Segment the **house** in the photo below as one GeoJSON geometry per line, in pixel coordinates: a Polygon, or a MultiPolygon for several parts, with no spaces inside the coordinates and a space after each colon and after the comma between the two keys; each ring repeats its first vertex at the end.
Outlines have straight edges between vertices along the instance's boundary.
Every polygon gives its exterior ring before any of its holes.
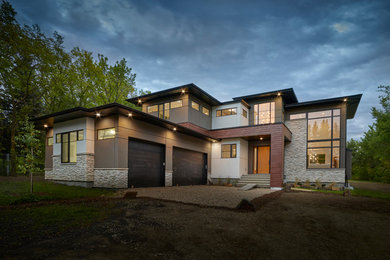
{"type": "Polygon", "coordinates": [[[233,98],[231,102],[221,102],[193,84],[189,84],[129,99],[127,101],[142,107],[141,111],[116,103],[90,108],[79,107],[35,118],[36,125],[45,126],[47,135],[45,165],[45,178],[56,182],[89,187],[105,187],[116,188],[191,185],[225,182],[237,182],[241,184],[254,182],[261,186],[279,189],[286,183],[291,183],[297,180],[303,181],[344,184],[346,177],[346,171],[350,166],[346,149],[347,119],[353,119],[361,98],[361,94],[299,103],[293,89],[286,89],[233,98]]]}

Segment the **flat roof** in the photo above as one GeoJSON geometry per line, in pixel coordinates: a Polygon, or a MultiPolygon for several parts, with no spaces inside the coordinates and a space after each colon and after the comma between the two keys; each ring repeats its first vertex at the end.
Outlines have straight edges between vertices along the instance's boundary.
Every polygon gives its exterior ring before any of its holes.
{"type": "Polygon", "coordinates": [[[193,83],[189,83],[191,84],[188,84],[172,88],[144,95],[128,99],[127,100],[127,101],[136,105],[139,105],[141,100],[141,103],[148,102],[158,99],[170,96],[176,94],[180,94],[184,89],[185,93],[189,93],[195,96],[209,104],[214,106],[219,104],[220,106],[221,102],[197,86],[193,83]]]}
{"type": "Polygon", "coordinates": [[[85,117],[96,118],[96,113],[99,112],[102,118],[115,114],[119,114],[127,116],[131,113],[131,119],[143,121],[171,130],[175,128],[177,132],[190,135],[196,137],[210,141],[216,140],[210,136],[203,134],[188,128],[180,125],[154,116],[124,105],[115,103],[108,104],[91,108],[77,107],[70,109],[65,110],[42,116],[31,119],[36,125],[38,128],[43,129],[45,124],[49,127],[53,127],[54,123],[57,123],[79,118],[85,117]]]}
{"type": "Polygon", "coordinates": [[[345,102],[347,103],[347,119],[353,119],[355,115],[362,96],[362,94],[355,94],[357,95],[352,95],[348,96],[331,98],[326,99],[316,100],[285,105],[285,108],[291,108],[304,107],[320,105],[333,104],[337,104],[345,102]]]}
{"type": "Polygon", "coordinates": [[[247,102],[251,100],[256,99],[273,96],[276,96],[281,95],[285,103],[285,104],[289,104],[298,103],[298,100],[292,87],[287,89],[275,90],[273,91],[265,92],[254,94],[243,96],[233,98],[233,100],[244,100],[247,102]]]}

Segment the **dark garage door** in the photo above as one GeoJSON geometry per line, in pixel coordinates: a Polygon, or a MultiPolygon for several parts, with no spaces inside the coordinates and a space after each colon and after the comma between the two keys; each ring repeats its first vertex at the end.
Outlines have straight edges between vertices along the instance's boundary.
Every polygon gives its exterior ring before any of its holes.
{"type": "Polygon", "coordinates": [[[165,148],[163,145],[135,140],[130,139],[128,146],[128,159],[129,177],[128,186],[141,187],[153,187],[164,186],[164,168],[163,164],[165,160],[165,148]]]}
{"type": "Polygon", "coordinates": [[[206,170],[207,155],[202,153],[174,147],[173,152],[173,185],[201,185],[206,184],[207,178],[207,168],[206,170]]]}

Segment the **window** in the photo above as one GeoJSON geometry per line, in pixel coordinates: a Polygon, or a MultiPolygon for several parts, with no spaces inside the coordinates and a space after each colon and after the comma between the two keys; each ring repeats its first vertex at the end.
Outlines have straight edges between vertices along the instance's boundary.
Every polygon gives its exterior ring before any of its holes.
{"type": "Polygon", "coordinates": [[[61,134],[59,133],[60,134],[56,134],[56,143],[61,143],[61,134]]]}
{"type": "Polygon", "coordinates": [[[170,103],[165,103],[164,106],[164,117],[162,118],[169,120],[170,116],[170,103]]]}
{"type": "Polygon", "coordinates": [[[244,109],[242,109],[242,113],[243,117],[247,118],[247,111],[244,109]]]}
{"type": "Polygon", "coordinates": [[[270,102],[266,103],[256,104],[254,106],[254,124],[265,124],[274,123],[275,121],[275,102],[270,102]]]}
{"type": "Polygon", "coordinates": [[[78,130],[77,133],[77,141],[81,141],[84,140],[84,130],[78,130]]]}
{"type": "Polygon", "coordinates": [[[77,131],[72,131],[74,132],[62,133],[61,136],[61,162],[64,163],[75,163],[77,160],[77,131]]]}
{"type": "Polygon", "coordinates": [[[306,117],[306,113],[300,113],[298,114],[294,114],[290,115],[290,120],[303,119],[307,118],[306,117]]]}
{"type": "Polygon", "coordinates": [[[102,140],[107,139],[115,138],[116,132],[115,128],[109,128],[107,129],[102,129],[98,130],[98,140],[102,140]]]}
{"type": "Polygon", "coordinates": [[[160,118],[164,118],[164,104],[160,104],[159,106],[158,104],[158,117],[160,118]]]}
{"type": "Polygon", "coordinates": [[[228,109],[217,110],[216,112],[216,116],[219,117],[223,116],[236,115],[237,113],[237,108],[226,108],[228,109]]]}
{"type": "Polygon", "coordinates": [[[176,108],[182,107],[183,106],[182,101],[183,100],[179,100],[171,102],[170,103],[171,109],[176,108]]]}
{"type": "Polygon", "coordinates": [[[236,154],[237,150],[236,148],[236,144],[225,144],[221,145],[221,158],[236,158],[236,154]]]}
{"type": "Polygon", "coordinates": [[[308,130],[307,137],[307,168],[339,168],[340,132],[340,109],[329,110],[307,113],[308,120],[307,123],[308,130]]]}
{"type": "Polygon", "coordinates": [[[191,102],[191,107],[196,110],[199,111],[200,110],[200,106],[199,103],[198,103],[194,101],[191,102]]]}
{"type": "Polygon", "coordinates": [[[202,113],[208,116],[209,116],[209,109],[208,109],[204,107],[202,107],[202,113]]]}
{"type": "Polygon", "coordinates": [[[49,146],[53,146],[53,137],[48,137],[47,140],[47,145],[49,146]]]}
{"type": "Polygon", "coordinates": [[[153,106],[148,106],[147,109],[147,113],[151,113],[159,111],[158,110],[158,106],[156,105],[151,105],[153,106]]]}

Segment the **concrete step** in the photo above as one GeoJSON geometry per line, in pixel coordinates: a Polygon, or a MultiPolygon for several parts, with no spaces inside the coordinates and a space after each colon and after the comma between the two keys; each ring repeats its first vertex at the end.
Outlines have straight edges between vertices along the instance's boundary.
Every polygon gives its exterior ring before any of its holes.
{"type": "Polygon", "coordinates": [[[245,180],[248,179],[270,179],[270,175],[267,175],[253,176],[244,175],[240,178],[245,180]]]}
{"type": "MultiPolygon", "coordinates": [[[[269,183],[267,184],[256,184],[256,187],[259,188],[268,188],[270,187],[269,183]]],[[[241,183],[237,183],[237,187],[242,187],[248,184],[241,183]]]]}

